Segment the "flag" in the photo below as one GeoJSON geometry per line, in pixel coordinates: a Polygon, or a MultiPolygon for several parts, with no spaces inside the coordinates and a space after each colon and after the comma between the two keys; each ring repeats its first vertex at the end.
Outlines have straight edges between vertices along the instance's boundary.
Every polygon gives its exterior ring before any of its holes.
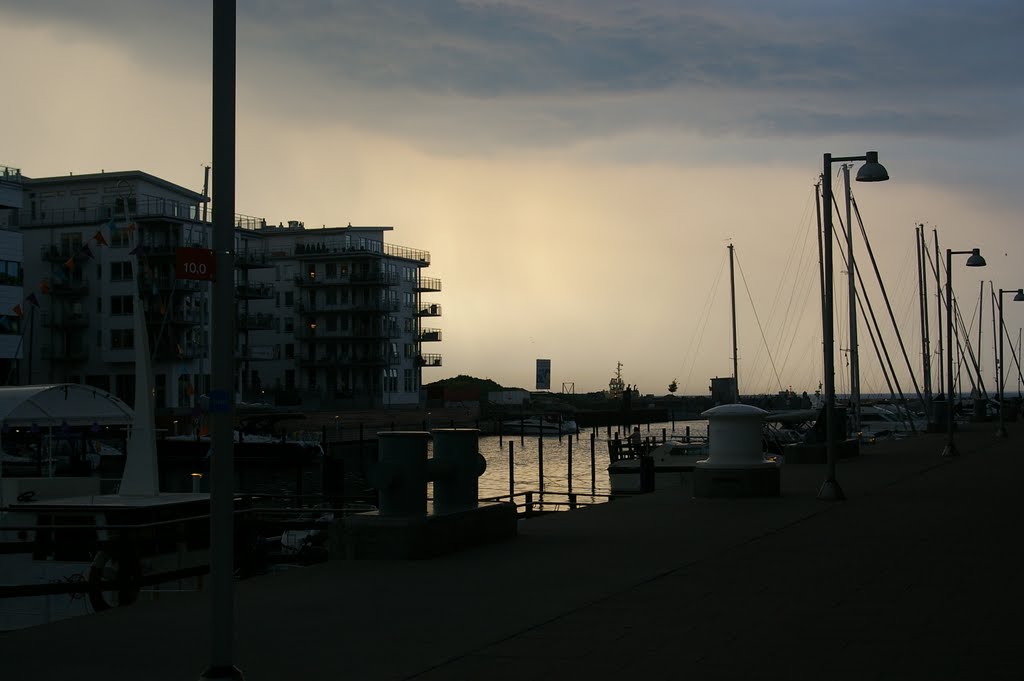
{"type": "Polygon", "coordinates": [[[20,304],[16,304],[13,309],[14,314],[19,318],[23,318],[24,314],[23,310],[20,304]]]}
{"type": "Polygon", "coordinates": [[[92,252],[87,243],[81,248],[80,253],[84,254],[88,258],[94,257],[92,252]]]}
{"type": "Polygon", "coordinates": [[[129,235],[134,233],[136,226],[134,222],[133,222],[126,224],[126,230],[128,231],[129,235]]]}
{"type": "Polygon", "coordinates": [[[103,236],[101,230],[97,230],[96,234],[93,237],[97,244],[102,246],[107,245],[107,242],[103,236]]]}
{"type": "Polygon", "coordinates": [[[75,262],[73,257],[67,260],[64,264],[65,267],[70,271],[74,271],[75,267],[75,262]]]}
{"type": "Polygon", "coordinates": [[[40,282],[39,286],[39,290],[44,294],[49,294],[51,290],[50,282],[45,279],[40,282]]]}
{"type": "Polygon", "coordinates": [[[144,249],[141,243],[136,246],[136,247],[129,251],[129,255],[133,255],[142,256],[144,253],[144,249]]]}
{"type": "Polygon", "coordinates": [[[39,303],[37,298],[34,292],[26,296],[26,301],[36,307],[39,307],[39,303]]]}

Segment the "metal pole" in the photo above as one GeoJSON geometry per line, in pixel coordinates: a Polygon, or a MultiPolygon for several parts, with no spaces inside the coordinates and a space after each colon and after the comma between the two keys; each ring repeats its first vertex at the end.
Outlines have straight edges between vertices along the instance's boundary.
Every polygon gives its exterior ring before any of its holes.
{"type": "Polygon", "coordinates": [[[509,487],[510,503],[514,503],[515,489],[514,458],[514,441],[510,440],[508,444],[508,455],[509,477],[509,487]]]}
{"type": "Polygon", "coordinates": [[[998,352],[998,368],[997,383],[999,418],[999,425],[996,433],[997,437],[1004,438],[1008,435],[1005,427],[1003,402],[1004,398],[1003,391],[1004,360],[1003,325],[1003,308],[1002,299],[1004,290],[999,288],[998,295],[998,333],[999,337],[998,352]]]}
{"type": "Polygon", "coordinates": [[[733,346],[733,403],[739,403],[738,372],[737,324],[736,319],[735,294],[734,267],[734,246],[731,242],[728,246],[729,254],[730,272],[731,306],[732,336],[733,346]]]}
{"type": "Polygon", "coordinates": [[[941,456],[952,457],[958,454],[955,446],[953,432],[954,424],[953,411],[954,391],[953,368],[953,341],[952,337],[953,329],[951,295],[951,265],[952,249],[946,248],[946,282],[945,286],[946,302],[946,338],[947,342],[946,363],[947,398],[947,443],[941,456]]]}
{"type": "Polygon", "coordinates": [[[844,500],[845,496],[836,479],[835,422],[835,413],[833,337],[833,267],[832,244],[833,234],[831,165],[832,155],[826,152],[823,156],[822,192],[823,242],[823,335],[824,391],[826,423],[826,447],[827,459],[826,478],[818,491],[818,498],[828,500],[844,500]]]}
{"type": "Polygon", "coordinates": [[[233,507],[234,335],[235,310],[233,249],[235,201],[235,101],[236,11],[235,0],[214,0],[212,23],[213,62],[212,125],[213,187],[217,208],[213,216],[213,248],[215,253],[216,277],[212,287],[211,363],[213,384],[210,395],[211,442],[213,451],[211,463],[211,528],[210,551],[211,577],[211,664],[202,674],[202,679],[242,679],[242,674],[233,664],[234,642],[233,507]]]}
{"type": "Polygon", "coordinates": [[[927,282],[927,275],[925,265],[925,254],[924,227],[921,223],[916,230],[916,242],[918,259],[920,294],[921,325],[922,331],[922,350],[924,397],[924,404],[926,420],[929,426],[933,423],[932,402],[932,386],[930,348],[930,333],[928,317],[927,282]]]}
{"type": "MultiPolygon", "coordinates": [[[[940,253],[937,229],[933,229],[935,257],[935,270],[937,305],[937,326],[942,329],[943,303],[941,291],[940,253]]],[[[943,346],[943,335],[941,331],[938,335],[938,344],[937,353],[941,363],[944,351],[943,346]]],[[[940,382],[939,391],[945,394],[946,390],[944,373],[940,371],[939,374],[940,382]]],[[[946,348],[947,353],[950,348],[946,348]]]]}
{"type": "Polygon", "coordinates": [[[847,235],[847,243],[849,314],[849,320],[850,328],[849,332],[850,390],[850,407],[852,423],[854,432],[859,432],[860,398],[858,340],[857,336],[856,287],[855,281],[856,271],[853,238],[851,205],[850,170],[851,164],[844,163],[842,167],[845,190],[845,196],[847,235]]]}

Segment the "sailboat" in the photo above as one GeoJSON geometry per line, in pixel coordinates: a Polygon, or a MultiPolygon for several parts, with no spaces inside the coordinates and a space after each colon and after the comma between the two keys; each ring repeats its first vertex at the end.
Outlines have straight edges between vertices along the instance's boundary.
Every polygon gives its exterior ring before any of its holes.
{"type": "MultiPolygon", "coordinates": [[[[137,290],[133,306],[136,367],[135,399],[123,475],[117,493],[98,494],[84,486],[68,495],[69,485],[39,484],[39,488],[62,490],[62,497],[22,493],[0,510],[0,541],[9,546],[0,561],[0,631],[23,628],[133,603],[144,587],[172,583],[174,591],[198,589],[198,578],[208,570],[210,495],[203,493],[163,493],[159,492],[151,359],[141,291],[137,290]]],[[[142,252],[136,235],[135,272],[145,271],[138,261],[142,252]]],[[[94,484],[97,478],[78,478],[76,485],[94,484]]]]}

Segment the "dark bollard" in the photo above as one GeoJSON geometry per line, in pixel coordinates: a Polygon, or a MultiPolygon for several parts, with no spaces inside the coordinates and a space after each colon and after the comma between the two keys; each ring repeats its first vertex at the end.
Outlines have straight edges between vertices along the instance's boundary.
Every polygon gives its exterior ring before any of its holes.
{"type": "Polygon", "coordinates": [[[392,420],[390,426],[391,433],[392,431],[393,433],[396,429],[394,420],[392,420]]]}
{"type": "Polygon", "coordinates": [[[544,489],[543,459],[543,437],[538,437],[538,468],[539,490],[542,493],[544,489]]]}
{"type": "Polygon", "coordinates": [[[569,497],[569,506],[570,510],[575,510],[577,507],[577,495],[575,494],[571,493],[567,496],[569,497]]]}
{"type": "Polygon", "coordinates": [[[567,488],[569,493],[572,494],[573,484],[573,442],[571,438],[568,439],[567,460],[567,488]]]}
{"type": "Polygon", "coordinates": [[[596,495],[596,439],[593,433],[591,434],[590,443],[590,453],[591,475],[591,493],[596,495]]]}
{"type": "Polygon", "coordinates": [[[686,426],[685,431],[685,441],[690,444],[690,426],[686,426]]]}
{"type": "Polygon", "coordinates": [[[667,442],[667,432],[665,428],[662,428],[662,444],[666,444],[667,442]]]}
{"type": "Polygon", "coordinates": [[[611,438],[611,423],[607,424],[607,431],[606,436],[609,438],[611,438]]]}
{"type": "Polygon", "coordinates": [[[525,495],[525,515],[528,517],[532,515],[533,509],[533,491],[527,491],[525,495]]]}
{"type": "Polygon", "coordinates": [[[653,457],[647,455],[643,455],[639,458],[640,468],[640,488],[641,493],[648,493],[655,491],[655,474],[653,457]]]}

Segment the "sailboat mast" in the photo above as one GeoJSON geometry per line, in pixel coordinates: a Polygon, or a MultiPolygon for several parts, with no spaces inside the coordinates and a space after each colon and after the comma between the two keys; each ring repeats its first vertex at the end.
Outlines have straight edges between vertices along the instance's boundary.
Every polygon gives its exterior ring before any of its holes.
{"type": "MultiPolygon", "coordinates": [[[[940,251],[937,233],[937,229],[933,229],[935,257],[935,265],[934,269],[936,281],[937,313],[937,327],[941,330],[943,327],[943,317],[942,315],[943,303],[941,283],[940,251]]],[[[943,356],[943,339],[941,331],[938,336],[937,350],[937,354],[941,363],[943,356]]],[[[939,380],[940,392],[945,395],[946,391],[945,378],[944,373],[939,371],[939,380]]]]}
{"type": "Polygon", "coordinates": [[[920,224],[915,230],[915,237],[918,260],[920,291],[920,301],[922,340],[922,352],[924,392],[924,411],[930,424],[932,411],[931,407],[932,393],[930,347],[928,316],[927,281],[927,274],[925,266],[926,254],[926,247],[924,235],[924,225],[920,224]]]}
{"type": "Polygon", "coordinates": [[[846,206],[847,248],[848,283],[850,338],[849,358],[850,366],[850,413],[853,432],[859,432],[860,398],[859,367],[856,303],[857,296],[856,289],[856,269],[854,253],[851,205],[850,170],[851,164],[845,163],[842,166],[844,182],[846,206]]]}
{"type": "Polygon", "coordinates": [[[738,372],[737,324],[736,319],[735,291],[734,268],[734,245],[730,243],[728,247],[730,259],[730,279],[731,301],[732,338],[733,344],[733,403],[739,403],[738,372]]]}

